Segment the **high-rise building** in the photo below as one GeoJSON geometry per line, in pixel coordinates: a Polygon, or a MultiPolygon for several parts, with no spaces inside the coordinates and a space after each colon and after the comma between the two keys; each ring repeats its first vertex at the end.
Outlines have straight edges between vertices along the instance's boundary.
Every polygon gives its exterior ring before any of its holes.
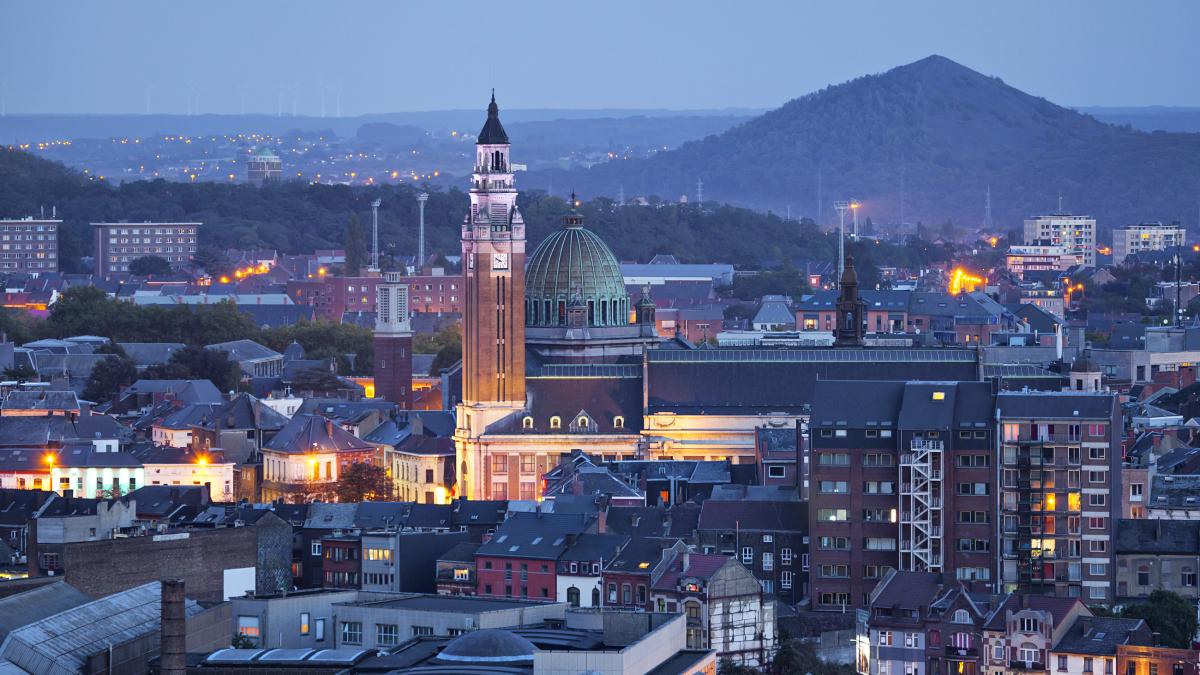
{"type": "Polygon", "coordinates": [[[58,271],[58,229],[62,221],[28,218],[14,220],[0,219],[0,273],[41,273],[58,271]]]}
{"type": "Polygon", "coordinates": [[[386,272],[384,280],[376,285],[376,325],[374,335],[374,380],[376,397],[398,404],[403,409],[412,409],[412,334],[409,316],[409,289],[398,272],[386,272]]]}
{"type": "Polygon", "coordinates": [[[1165,226],[1162,222],[1151,222],[1135,225],[1127,225],[1113,228],[1113,263],[1122,264],[1128,255],[1143,252],[1164,250],[1185,244],[1186,231],[1177,221],[1165,226]]]}
{"type": "Polygon", "coordinates": [[[810,585],[814,608],[828,610],[867,606],[870,592],[890,570],[938,573],[957,579],[970,590],[991,590],[995,577],[995,490],[993,400],[989,382],[881,382],[820,380],[816,383],[810,426],[810,585]]]}
{"type": "Polygon", "coordinates": [[[475,474],[481,471],[485,453],[473,442],[493,423],[525,407],[525,225],[516,204],[517,194],[510,162],[510,142],[498,116],[498,108],[493,94],[485,124],[479,133],[470,190],[470,209],[461,228],[464,293],[464,329],[462,363],[463,399],[458,408],[456,443],[459,455],[460,494],[474,500],[481,484],[475,474]]]}
{"type": "Polygon", "coordinates": [[[1113,393],[1078,391],[1064,392],[1024,391],[999,393],[996,403],[1000,433],[999,512],[1001,591],[1080,597],[1087,603],[1105,604],[1112,601],[1113,559],[1112,536],[1115,520],[1120,517],[1120,455],[1121,411],[1113,393]]]}
{"type": "Polygon", "coordinates": [[[179,271],[191,263],[197,250],[197,236],[200,223],[155,223],[147,221],[142,223],[119,222],[115,223],[93,223],[95,247],[95,274],[100,277],[106,277],[114,273],[128,273],[129,263],[141,257],[156,256],[165,259],[173,270],[179,271]]]}
{"type": "Polygon", "coordinates": [[[1030,245],[1063,246],[1071,253],[1079,256],[1084,267],[1094,267],[1096,251],[1096,221],[1093,217],[1057,212],[1048,215],[1038,216],[1024,220],[1024,244],[1030,245]]]}
{"type": "Polygon", "coordinates": [[[1075,266],[1083,263],[1083,258],[1066,246],[1029,244],[1025,246],[1008,246],[1008,255],[1004,256],[1004,263],[1017,279],[1024,279],[1026,274],[1044,272],[1065,272],[1075,266]]]}
{"type": "Polygon", "coordinates": [[[246,163],[247,169],[247,182],[257,185],[261,185],[267,181],[276,181],[281,179],[282,173],[282,160],[271,148],[263,147],[251,154],[246,163]]]}

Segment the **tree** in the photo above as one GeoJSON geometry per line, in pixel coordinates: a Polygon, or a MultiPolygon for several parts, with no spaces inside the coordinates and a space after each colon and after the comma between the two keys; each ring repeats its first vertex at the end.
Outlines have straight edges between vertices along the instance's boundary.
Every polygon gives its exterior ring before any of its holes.
{"type": "Polygon", "coordinates": [[[718,665],[718,675],[761,675],[761,671],[751,667],[743,665],[735,664],[728,658],[723,658],[718,665]]]}
{"type": "Polygon", "coordinates": [[[780,647],[773,660],[771,667],[766,671],[776,675],[851,675],[855,672],[853,666],[825,662],[820,659],[813,644],[796,639],[784,639],[781,634],[780,647]]]}
{"type": "Polygon", "coordinates": [[[341,471],[335,487],[335,494],[339,502],[350,503],[390,497],[391,492],[389,479],[384,468],[367,462],[356,462],[347,466],[341,471]]]}
{"type": "Polygon", "coordinates": [[[461,333],[461,323],[455,322],[432,334],[418,334],[414,339],[413,352],[426,354],[431,353],[436,354],[430,369],[429,375],[438,375],[442,369],[449,367],[461,359],[462,342],[461,333]]]}
{"type": "Polygon", "coordinates": [[[1153,631],[1161,634],[1165,646],[1177,648],[1190,648],[1197,629],[1196,611],[1191,602],[1173,592],[1162,590],[1156,590],[1151,593],[1145,602],[1129,605],[1120,612],[1122,617],[1144,619],[1153,631]]]}
{"type": "Polygon", "coordinates": [[[345,257],[345,275],[350,276],[358,276],[364,264],[368,263],[368,253],[365,239],[359,219],[356,213],[351,213],[347,223],[344,241],[345,257]]]}
{"type": "Polygon", "coordinates": [[[342,380],[328,370],[321,368],[309,368],[298,372],[292,379],[292,387],[298,391],[308,391],[316,393],[324,393],[346,388],[342,380]]]}
{"type": "Polygon", "coordinates": [[[196,267],[201,268],[211,275],[215,275],[229,271],[232,266],[232,264],[221,250],[212,246],[202,245],[198,245],[197,250],[193,257],[193,262],[196,267]]]}
{"type": "Polygon", "coordinates": [[[37,373],[25,363],[21,363],[3,370],[2,377],[6,380],[10,380],[20,382],[28,381],[37,377],[37,373]]]}
{"type": "Polygon", "coordinates": [[[211,381],[220,391],[229,391],[236,390],[242,378],[242,372],[238,364],[230,360],[227,353],[214,349],[208,349],[195,345],[191,345],[173,353],[168,363],[148,368],[143,375],[148,379],[205,379],[211,381]]]}
{"type": "Polygon", "coordinates": [[[170,275],[173,271],[168,261],[161,257],[153,255],[149,255],[134,259],[129,265],[129,271],[131,275],[138,276],[170,275]]]}
{"type": "Polygon", "coordinates": [[[136,365],[129,357],[123,354],[111,354],[110,357],[95,364],[85,386],[83,398],[89,401],[100,403],[113,400],[122,386],[128,385],[138,379],[139,375],[136,365]]]}

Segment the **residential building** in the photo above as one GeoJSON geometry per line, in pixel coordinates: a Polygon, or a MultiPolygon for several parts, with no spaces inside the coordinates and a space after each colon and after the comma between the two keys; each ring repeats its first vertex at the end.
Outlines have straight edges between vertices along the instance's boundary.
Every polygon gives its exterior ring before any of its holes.
{"type": "Polygon", "coordinates": [[[981,673],[1027,673],[1031,671],[1051,672],[1053,667],[1048,660],[1048,654],[1074,624],[1078,617],[1091,615],[1091,610],[1078,598],[1072,598],[1026,594],[1010,594],[1003,597],[988,619],[983,631],[985,643],[982,652],[981,673]]]}
{"type": "Polygon", "coordinates": [[[1200,600],[1197,579],[1200,572],[1200,520],[1120,519],[1117,523],[1114,547],[1116,566],[1116,600],[1122,601],[1148,597],[1154,590],[1166,590],[1188,598],[1200,600]]]}
{"type": "Polygon", "coordinates": [[[129,263],[141,257],[154,256],[162,258],[168,262],[173,270],[178,271],[190,265],[197,249],[198,232],[201,223],[156,223],[147,221],[142,223],[92,223],[94,235],[95,275],[100,278],[107,278],[115,274],[128,274],[129,263]]]}
{"type": "Polygon", "coordinates": [[[605,563],[614,560],[629,541],[630,537],[618,534],[583,534],[576,537],[557,562],[557,600],[573,607],[586,607],[597,608],[602,606],[602,570],[605,563]]]}
{"type": "Polygon", "coordinates": [[[775,652],[776,644],[775,604],[764,593],[758,580],[739,562],[725,555],[709,555],[678,551],[654,570],[650,591],[649,604],[658,613],[683,613],[686,620],[688,648],[716,650],[719,659],[727,659],[734,664],[755,667],[765,667],[775,652]]]}
{"type": "Polygon", "coordinates": [[[477,586],[475,554],[480,545],[478,542],[465,541],[457,544],[440,555],[436,563],[436,571],[437,593],[444,595],[476,595],[477,586]]]}
{"type": "Polygon", "coordinates": [[[1045,241],[1052,245],[1066,247],[1072,254],[1080,256],[1082,266],[1094,268],[1097,242],[1096,237],[1096,220],[1092,217],[1059,212],[1029,218],[1024,221],[1024,244],[1034,244],[1045,241]]]}
{"type": "Polygon", "coordinates": [[[0,219],[0,272],[6,274],[23,273],[35,275],[58,272],[58,230],[63,221],[55,219],[50,220],[27,218],[25,219],[0,219]]]}
{"type": "Polygon", "coordinates": [[[580,514],[545,513],[540,511],[530,513],[512,513],[490,540],[482,544],[476,552],[477,595],[485,597],[498,597],[526,599],[545,602],[554,602],[558,595],[557,571],[559,559],[582,533],[595,532],[596,524],[594,517],[580,514]]]}
{"type": "Polygon", "coordinates": [[[314,414],[297,414],[262,449],[264,471],[262,493],[263,500],[285,499],[300,494],[312,496],[330,492],[341,474],[350,464],[376,461],[377,452],[375,446],[354,436],[323,416],[314,414]]]}
{"type": "Polygon", "coordinates": [[[1126,644],[1118,644],[1117,649],[1117,672],[1126,675],[1193,675],[1200,671],[1200,652],[1194,649],[1173,648],[1154,645],[1126,644]]]}
{"type": "Polygon", "coordinates": [[[1004,591],[1040,593],[1082,598],[1087,603],[1107,604],[1112,601],[1113,562],[1112,533],[1121,508],[1119,485],[1121,416],[1116,396],[1107,392],[1001,392],[996,399],[1000,437],[1000,581],[1004,591]]]}
{"type": "Polygon", "coordinates": [[[806,597],[808,552],[809,548],[807,503],[798,501],[725,501],[710,499],[703,502],[697,527],[697,543],[703,553],[724,555],[738,560],[756,576],[765,593],[774,595],[787,604],[794,605],[806,597]]]}
{"type": "Polygon", "coordinates": [[[1063,273],[1081,263],[1082,256],[1065,245],[1025,244],[1026,245],[1011,245],[1005,259],[1007,269],[1016,278],[1024,280],[1029,273],[1063,273]]]}
{"type": "Polygon", "coordinates": [[[892,569],[952,574],[973,590],[990,589],[995,576],[994,517],[995,483],[993,423],[993,396],[989,383],[817,381],[811,418],[811,472],[809,509],[810,593],[816,609],[839,610],[845,607],[866,607],[872,588],[892,569]]]}
{"type": "Polygon", "coordinates": [[[688,547],[681,539],[634,536],[622,549],[616,557],[602,565],[603,592],[601,601],[603,606],[633,610],[650,611],[654,608],[648,604],[650,588],[653,582],[653,571],[661,568],[679,552],[687,551],[688,547]]]}
{"type": "Polygon", "coordinates": [[[263,345],[248,339],[242,339],[209,345],[204,348],[225,352],[231,361],[236,362],[241,368],[244,379],[279,376],[283,371],[284,359],[283,355],[263,345]]]}
{"type": "MultiPolygon", "coordinates": [[[[1044,662],[1034,664],[1034,668],[1068,675],[1113,674],[1123,672],[1115,670],[1119,647],[1124,646],[1152,646],[1154,638],[1150,628],[1143,619],[1090,616],[1090,612],[1076,617],[1074,622],[1048,653],[1044,662]]],[[[1146,660],[1148,653],[1144,653],[1140,657],[1136,657],[1131,661],[1146,660]]]]}
{"type": "Polygon", "coordinates": [[[449,504],[455,480],[454,464],[455,452],[453,440],[454,416],[452,412],[434,411],[409,413],[406,420],[400,417],[389,418],[363,437],[365,441],[376,445],[381,452],[383,465],[389,472],[397,499],[428,504],[449,504]]]}
{"type": "Polygon", "coordinates": [[[210,493],[210,500],[214,502],[231,502],[235,500],[234,482],[235,464],[226,460],[222,454],[209,451],[196,451],[188,447],[153,446],[137,455],[141,462],[146,485],[184,485],[207,486],[210,493]]]}
{"type": "Polygon", "coordinates": [[[1112,252],[1114,264],[1123,264],[1129,255],[1148,251],[1162,251],[1183,246],[1186,242],[1186,231],[1178,221],[1165,225],[1161,222],[1148,222],[1135,225],[1126,225],[1115,227],[1112,234],[1113,238],[1112,252]]]}

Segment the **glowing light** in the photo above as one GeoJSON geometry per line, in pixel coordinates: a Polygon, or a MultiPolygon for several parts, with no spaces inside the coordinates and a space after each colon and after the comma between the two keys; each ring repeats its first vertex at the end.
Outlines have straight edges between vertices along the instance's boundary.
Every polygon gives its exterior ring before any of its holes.
{"type": "Polygon", "coordinates": [[[45,464],[53,466],[56,462],[56,458],[53,453],[47,452],[44,456],[43,460],[45,464]]]}
{"type": "Polygon", "coordinates": [[[197,465],[202,466],[206,466],[209,462],[207,457],[200,456],[196,461],[197,465]]]}
{"type": "Polygon", "coordinates": [[[999,238],[995,236],[993,236],[988,240],[990,244],[994,249],[998,244],[999,238]]]}
{"type": "Polygon", "coordinates": [[[965,292],[968,293],[976,291],[977,287],[986,283],[986,279],[982,277],[975,275],[957,266],[952,272],[948,286],[948,292],[953,295],[958,295],[965,292]]]}

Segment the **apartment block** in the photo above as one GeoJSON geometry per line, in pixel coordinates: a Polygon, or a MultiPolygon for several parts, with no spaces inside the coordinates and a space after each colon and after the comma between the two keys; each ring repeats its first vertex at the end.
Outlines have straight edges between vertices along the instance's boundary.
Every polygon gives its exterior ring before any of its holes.
{"type": "Polygon", "coordinates": [[[1166,225],[1161,222],[1148,222],[1135,225],[1127,225],[1113,228],[1113,263],[1122,264],[1128,255],[1150,251],[1161,251],[1184,245],[1186,241],[1186,231],[1177,221],[1166,225]]]}
{"type": "Polygon", "coordinates": [[[829,610],[866,606],[874,586],[892,569],[943,574],[961,581],[968,589],[991,589],[995,575],[994,532],[995,493],[993,396],[988,382],[877,382],[817,381],[811,418],[810,549],[810,588],[815,608],[829,610]]]}
{"type": "Polygon", "coordinates": [[[92,223],[95,246],[95,274],[100,277],[107,277],[115,273],[128,273],[130,263],[139,258],[149,256],[161,257],[169,263],[173,270],[177,271],[187,266],[194,258],[197,248],[197,240],[200,223],[155,223],[147,221],[140,223],[92,223]]]}
{"type": "Polygon", "coordinates": [[[1087,267],[1095,267],[1096,243],[1096,220],[1089,216],[1077,215],[1061,212],[1032,217],[1024,221],[1024,243],[1028,245],[1040,244],[1066,247],[1071,253],[1080,256],[1082,264],[1087,267]]]}
{"type": "Polygon", "coordinates": [[[0,273],[29,273],[34,274],[58,271],[58,231],[62,220],[26,219],[8,220],[0,219],[0,273]]]}
{"type": "Polygon", "coordinates": [[[1120,514],[1120,412],[1116,395],[1109,393],[1024,391],[999,393],[996,402],[1001,439],[1000,504],[1001,583],[1004,591],[1079,597],[1089,603],[1106,603],[1112,600],[1113,573],[1113,529],[1120,514]]]}

